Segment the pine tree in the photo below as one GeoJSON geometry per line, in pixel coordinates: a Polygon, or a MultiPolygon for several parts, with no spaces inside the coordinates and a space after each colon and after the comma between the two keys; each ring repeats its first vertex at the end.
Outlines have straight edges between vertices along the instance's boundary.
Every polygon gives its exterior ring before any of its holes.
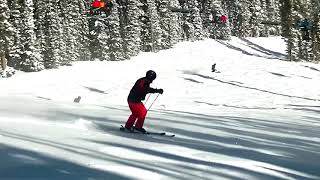
{"type": "Polygon", "coordinates": [[[142,2],[143,4],[142,9],[143,13],[140,18],[142,30],[141,28],[141,35],[142,43],[141,50],[144,51],[149,52],[149,51],[153,52],[157,52],[161,47],[161,35],[162,31],[161,31],[159,18],[155,4],[155,0],[143,0],[142,2]]]}
{"type": "Polygon", "coordinates": [[[249,22],[250,26],[250,32],[249,36],[252,37],[259,37],[261,32],[263,29],[263,25],[261,24],[262,20],[262,17],[265,12],[263,11],[265,10],[262,5],[260,1],[261,0],[252,0],[249,5],[250,14],[250,18],[249,22]]]}
{"type": "Polygon", "coordinates": [[[181,37],[179,33],[180,28],[178,21],[178,15],[170,10],[170,7],[176,5],[177,3],[176,1],[162,0],[155,0],[158,12],[160,19],[160,27],[162,31],[161,46],[162,49],[165,49],[173,47],[173,45],[179,42],[180,38],[181,37]]]}
{"type": "Polygon", "coordinates": [[[79,12],[78,13],[79,15],[77,21],[77,26],[76,28],[79,33],[79,35],[77,38],[79,54],[79,60],[82,61],[90,60],[91,58],[91,56],[89,48],[90,43],[89,38],[89,27],[88,18],[86,15],[87,11],[87,5],[86,3],[81,0],[79,0],[80,2],[78,5],[79,12]]]}
{"type": "Polygon", "coordinates": [[[8,63],[10,66],[19,68],[18,65],[21,61],[22,63],[22,58],[21,56],[23,52],[22,48],[23,49],[21,41],[22,20],[21,15],[21,11],[20,13],[21,8],[21,4],[19,4],[17,0],[14,0],[9,3],[8,3],[11,13],[10,19],[10,23],[11,23],[14,29],[12,36],[13,41],[9,55],[10,56],[10,60],[8,63]]]}
{"type": "Polygon", "coordinates": [[[123,43],[120,33],[120,25],[119,20],[120,22],[118,10],[118,5],[114,0],[113,2],[114,6],[113,7],[112,13],[108,18],[107,20],[108,24],[108,32],[107,38],[108,36],[107,44],[109,47],[109,51],[107,52],[108,56],[108,60],[114,61],[119,60],[123,60],[125,59],[123,49],[122,47],[123,43]]]}
{"type": "Polygon", "coordinates": [[[310,53],[312,54],[312,61],[317,62],[319,62],[320,60],[320,12],[320,2],[317,0],[312,0],[311,3],[311,16],[313,20],[313,24],[311,36],[312,48],[310,53]]]}
{"type": "MultiPolygon", "coordinates": [[[[47,5],[41,0],[34,0],[34,9],[35,27],[36,28],[35,30],[37,43],[36,44],[37,50],[38,48],[40,52],[42,57],[42,64],[44,61],[43,56],[45,49],[46,45],[45,38],[45,30],[46,32],[45,26],[45,22],[44,17],[45,19],[45,13],[46,9],[44,7],[47,5]]],[[[13,19],[17,19],[19,18],[15,18],[13,19]]]]}
{"type": "Polygon", "coordinates": [[[311,23],[312,19],[311,17],[312,11],[309,11],[313,8],[310,0],[297,0],[293,1],[285,0],[281,0],[281,6],[282,24],[284,35],[287,39],[287,43],[288,45],[287,49],[289,57],[289,60],[294,61],[302,61],[300,60],[309,61],[314,61],[313,46],[314,42],[312,38],[309,37],[313,37],[312,32],[312,28],[310,32],[309,27],[303,27],[301,23],[305,21],[306,22],[311,23]]]}
{"type": "Polygon", "coordinates": [[[8,6],[7,5],[7,1],[5,0],[0,0],[0,51],[4,52],[6,55],[7,56],[10,52],[12,50],[11,48],[13,44],[12,35],[14,30],[9,20],[10,16],[9,17],[10,13],[8,6]]]}
{"type": "Polygon", "coordinates": [[[59,7],[58,1],[54,0],[49,0],[45,2],[38,0],[39,10],[41,10],[39,17],[41,17],[36,21],[39,21],[40,25],[39,29],[41,34],[40,36],[41,40],[40,40],[43,44],[42,52],[44,61],[44,65],[46,69],[57,68],[63,63],[63,56],[60,54],[61,50],[64,46],[63,36],[62,21],[60,17],[61,13],[61,9],[56,7],[59,7]]]}
{"type": "Polygon", "coordinates": [[[142,6],[141,5],[138,0],[131,0],[126,3],[126,20],[124,28],[124,46],[125,58],[129,58],[133,56],[135,56],[140,52],[141,40],[141,34],[140,36],[141,29],[139,19],[142,13],[138,6],[142,6]]]}
{"type": "Polygon", "coordinates": [[[264,21],[268,23],[264,23],[262,33],[261,31],[261,36],[263,36],[267,37],[271,35],[274,35],[279,36],[281,33],[281,26],[277,24],[281,21],[279,0],[262,0],[261,3],[263,13],[262,16],[262,21],[264,21]]]}
{"type": "Polygon", "coordinates": [[[238,9],[239,9],[236,20],[236,25],[235,27],[237,32],[236,36],[243,37],[248,37],[251,35],[250,22],[251,13],[249,8],[251,1],[252,0],[239,0],[238,9]]]}
{"type": "Polygon", "coordinates": [[[81,15],[79,13],[80,10],[78,4],[82,3],[78,0],[65,0],[63,1],[59,1],[59,7],[62,19],[62,34],[63,42],[60,46],[60,54],[62,57],[61,65],[68,64],[72,62],[77,61],[79,58],[80,49],[78,48],[80,44],[78,40],[81,30],[77,27],[81,24],[81,20],[79,24],[79,19],[81,15]]]}
{"type": "Polygon", "coordinates": [[[108,57],[109,47],[107,43],[108,41],[108,33],[107,35],[108,29],[108,25],[104,18],[107,18],[103,16],[100,17],[103,19],[99,19],[91,18],[89,22],[90,35],[89,40],[90,38],[90,49],[92,60],[98,59],[102,61],[110,59],[108,57]]]}
{"type": "Polygon", "coordinates": [[[39,50],[36,45],[35,26],[34,22],[35,22],[34,18],[33,1],[29,0],[20,1],[16,0],[12,0],[8,4],[11,10],[11,14],[10,21],[14,28],[14,33],[12,34],[13,42],[11,48],[9,65],[21,70],[28,71],[38,71],[43,69],[43,65],[41,63],[41,56],[39,50]]]}
{"type": "MultiPolygon", "coordinates": [[[[170,8],[175,7],[180,8],[179,4],[179,0],[171,0],[169,3],[169,8],[168,15],[171,17],[170,22],[170,29],[169,33],[171,38],[170,39],[172,46],[182,40],[182,28],[180,22],[179,24],[180,17],[181,19],[181,14],[180,14],[176,12],[171,11],[170,8]]],[[[200,37],[200,34],[199,35],[200,37]]]]}
{"type": "Polygon", "coordinates": [[[21,29],[16,30],[20,31],[21,37],[20,41],[21,43],[22,51],[20,57],[21,55],[21,60],[18,65],[17,63],[16,69],[17,67],[20,69],[24,71],[39,71],[43,69],[44,69],[43,64],[39,61],[41,61],[41,56],[39,51],[36,47],[36,40],[35,29],[33,9],[33,1],[31,0],[24,0],[22,6],[20,19],[21,17],[21,29]]]}
{"type": "MultiPolygon", "coordinates": [[[[231,33],[229,22],[225,23],[221,23],[219,19],[219,17],[223,15],[227,15],[228,13],[223,10],[223,5],[221,1],[219,0],[209,0],[204,3],[204,9],[202,17],[204,18],[204,27],[206,27],[210,38],[221,39],[226,39],[224,40],[230,39],[231,33]]],[[[225,7],[227,7],[226,5],[225,3],[225,7]]]]}
{"type": "Polygon", "coordinates": [[[191,40],[200,40],[204,38],[205,36],[203,28],[203,23],[200,14],[199,5],[197,1],[198,0],[189,0],[191,1],[187,1],[186,6],[189,11],[190,9],[190,13],[187,15],[187,19],[186,20],[188,24],[189,31],[188,34],[189,32],[188,38],[189,36],[191,40]],[[190,27],[191,26],[193,27],[190,27]]]}

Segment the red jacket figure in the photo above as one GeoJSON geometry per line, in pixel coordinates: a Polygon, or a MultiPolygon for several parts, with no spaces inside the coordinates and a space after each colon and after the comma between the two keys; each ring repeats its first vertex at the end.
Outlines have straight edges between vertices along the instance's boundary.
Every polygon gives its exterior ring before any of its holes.
{"type": "Polygon", "coordinates": [[[222,24],[225,24],[227,22],[228,18],[226,15],[222,15],[222,17],[221,15],[219,19],[222,24]]]}
{"type": "Polygon", "coordinates": [[[146,131],[143,127],[143,125],[147,112],[146,108],[142,102],[145,98],[148,93],[158,93],[162,94],[163,93],[163,89],[155,89],[150,87],[150,85],[156,78],[156,74],[154,71],[150,70],[146,72],[146,76],[139,79],[136,82],[132,88],[129,94],[127,99],[129,107],[132,113],[129,117],[126,123],[125,128],[130,131],[132,131],[134,123],[135,123],[135,125],[134,129],[139,131],[143,133],[146,133],[146,131]]]}
{"type": "Polygon", "coordinates": [[[91,6],[94,8],[102,8],[106,5],[105,4],[103,1],[99,0],[96,0],[94,1],[93,1],[91,6]]]}

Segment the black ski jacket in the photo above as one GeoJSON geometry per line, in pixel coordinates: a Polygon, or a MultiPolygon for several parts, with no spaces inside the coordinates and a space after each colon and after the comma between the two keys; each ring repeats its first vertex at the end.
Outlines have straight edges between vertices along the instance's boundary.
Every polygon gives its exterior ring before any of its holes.
{"type": "Polygon", "coordinates": [[[128,96],[127,101],[130,102],[136,102],[136,103],[140,102],[145,99],[146,95],[146,94],[150,93],[154,93],[158,92],[158,89],[155,89],[150,87],[150,82],[145,78],[147,77],[143,77],[143,78],[138,79],[132,88],[128,96]]]}

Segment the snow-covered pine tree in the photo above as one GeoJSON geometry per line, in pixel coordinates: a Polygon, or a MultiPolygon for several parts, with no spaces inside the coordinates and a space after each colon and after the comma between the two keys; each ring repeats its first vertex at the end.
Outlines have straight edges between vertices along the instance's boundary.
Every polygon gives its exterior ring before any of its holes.
{"type": "Polygon", "coordinates": [[[161,49],[165,49],[173,47],[173,45],[180,41],[180,37],[181,37],[179,32],[180,28],[180,26],[178,22],[178,17],[177,13],[171,11],[170,8],[172,6],[176,6],[174,5],[178,3],[176,1],[164,0],[155,0],[156,4],[158,13],[160,18],[160,27],[162,31],[161,45],[161,49]]]}
{"type": "Polygon", "coordinates": [[[109,38],[107,33],[109,32],[108,27],[108,25],[106,21],[106,15],[104,14],[97,18],[93,18],[95,17],[90,18],[89,23],[90,37],[89,35],[90,43],[90,48],[91,56],[92,60],[97,60],[97,59],[101,61],[108,60],[108,51],[109,53],[108,38],[109,38]]]}
{"type": "Polygon", "coordinates": [[[150,24],[150,20],[148,14],[148,7],[147,0],[141,0],[142,5],[140,7],[142,13],[140,17],[139,17],[141,29],[140,35],[141,33],[141,45],[140,50],[145,52],[149,52],[152,51],[152,47],[150,42],[151,36],[150,30],[149,28],[150,24]]]}
{"type": "Polygon", "coordinates": [[[240,2],[239,1],[229,0],[225,0],[223,1],[222,2],[222,7],[226,12],[226,13],[228,16],[229,25],[231,30],[231,35],[236,36],[237,36],[238,32],[237,29],[238,21],[237,23],[237,18],[239,11],[239,6],[240,2]]]}
{"type": "Polygon", "coordinates": [[[280,6],[280,11],[281,23],[282,31],[281,35],[286,38],[289,38],[290,30],[294,22],[293,22],[291,17],[290,19],[292,12],[292,4],[291,0],[279,0],[280,6]]]}
{"type": "Polygon", "coordinates": [[[294,28],[293,29],[294,24],[293,11],[293,2],[290,0],[280,0],[281,6],[281,21],[283,32],[283,36],[286,37],[287,44],[287,48],[288,56],[289,60],[296,60],[299,58],[297,52],[293,50],[298,43],[297,41],[298,37],[296,35],[298,34],[298,30],[294,28]]]}
{"type": "Polygon", "coordinates": [[[143,6],[141,7],[143,12],[143,13],[140,18],[141,26],[141,37],[142,43],[141,50],[147,52],[157,52],[161,47],[161,35],[162,31],[161,31],[159,18],[156,7],[155,2],[155,0],[142,0],[143,6]]]}
{"type": "Polygon", "coordinates": [[[9,65],[18,69],[25,71],[38,71],[43,69],[43,66],[41,62],[41,57],[40,52],[36,45],[35,26],[34,21],[35,23],[34,16],[33,1],[27,0],[21,1],[13,0],[8,3],[11,10],[11,14],[10,21],[14,28],[14,32],[12,36],[13,40],[14,40],[11,49],[9,56],[10,56],[9,61],[9,65]]]}
{"type": "Polygon", "coordinates": [[[202,40],[205,36],[204,32],[202,19],[200,15],[199,4],[197,0],[190,0],[186,2],[186,8],[191,12],[187,14],[186,22],[189,27],[188,26],[189,32],[187,33],[189,33],[188,37],[191,39],[188,39],[193,41],[196,40],[202,40]],[[191,26],[193,27],[190,27],[191,26]]]}
{"type": "Polygon", "coordinates": [[[292,61],[299,61],[303,60],[308,61],[312,61],[312,42],[310,42],[310,31],[300,25],[305,19],[307,22],[311,22],[310,17],[310,9],[312,9],[310,0],[296,0],[292,1],[286,0],[281,0],[281,9],[282,19],[282,23],[284,34],[287,38],[287,42],[288,46],[287,48],[289,59],[292,61]]]}
{"type": "Polygon", "coordinates": [[[191,6],[189,1],[183,1],[182,5],[181,3],[181,7],[182,9],[186,9],[190,12],[182,14],[181,18],[180,18],[182,30],[183,32],[183,36],[182,36],[184,40],[190,41],[194,41],[195,39],[195,32],[194,27],[192,23],[191,14],[191,10],[189,9],[191,6]]]}
{"type": "Polygon", "coordinates": [[[36,17],[40,18],[36,20],[39,22],[40,27],[38,27],[40,32],[41,33],[39,37],[44,39],[39,40],[43,43],[42,50],[43,62],[46,69],[57,68],[59,67],[61,63],[63,58],[61,55],[61,50],[64,46],[64,42],[62,36],[63,29],[62,29],[61,10],[59,7],[59,1],[55,0],[41,1],[39,0],[37,5],[38,5],[37,11],[38,9],[40,14],[36,17]]]}
{"type": "Polygon", "coordinates": [[[124,48],[125,58],[129,58],[133,56],[135,56],[140,52],[141,40],[140,35],[141,37],[141,28],[139,18],[140,17],[142,13],[138,6],[144,5],[140,3],[139,0],[129,0],[131,1],[127,1],[124,5],[126,10],[124,26],[124,33],[123,31],[124,36],[122,36],[124,39],[124,48]]]}
{"type": "Polygon", "coordinates": [[[66,65],[70,64],[70,63],[78,60],[79,58],[80,49],[79,46],[81,46],[80,42],[78,41],[78,37],[81,36],[81,29],[77,28],[81,25],[80,17],[81,17],[79,6],[78,4],[82,4],[81,0],[66,0],[62,1],[59,1],[59,6],[55,8],[59,8],[61,12],[62,24],[62,32],[63,44],[61,44],[60,49],[60,54],[62,57],[61,61],[61,65],[66,65]]]}
{"type": "Polygon", "coordinates": [[[281,28],[280,24],[278,24],[281,20],[280,15],[279,0],[261,0],[261,5],[263,9],[262,20],[263,21],[264,21],[263,29],[260,35],[261,36],[265,36],[274,35],[279,36],[281,33],[281,28]]]}
{"type": "Polygon", "coordinates": [[[122,47],[123,43],[120,33],[120,22],[118,8],[119,5],[113,0],[112,2],[113,6],[112,9],[112,13],[108,16],[107,20],[108,24],[108,32],[107,38],[108,36],[107,43],[108,47],[109,45],[109,51],[107,51],[108,56],[108,60],[115,61],[123,60],[125,59],[123,49],[122,47]]]}
{"type": "Polygon", "coordinates": [[[20,5],[17,0],[14,0],[9,2],[8,3],[11,13],[10,18],[10,22],[12,25],[14,29],[12,36],[13,41],[12,45],[10,49],[9,58],[10,59],[8,63],[9,66],[16,67],[18,63],[22,61],[21,58],[22,51],[21,34],[20,35],[22,27],[21,26],[22,23],[21,22],[22,20],[20,11],[21,7],[21,3],[20,5]]]}
{"type": "Polygon", "coordinates": [[[250,22],[251,14],[249,6],[250,6],[251,2],[251,0],[239,0],[238,12],[236,18],[236,26],[233,27],[235,27],[237,32],[236,35],[236,36],[241,37],[248,37],[252,34],[250,29],[251,27],[250,22]]]}
{"type": "Polygon", "coordinates": [[[320,62],[320,12],[320,1],[316,0],[312,0],[311,3],[311,8],[312,6],[311,12],[311,16],[313,20],[313,27],[311,35],[312,47],[312,48],[311,52],[313,56],[312,61],[319,62],[320,62]]]}
{"type": "Polygon", "coordinates": [[[77,41],[79,44],[77,45],[79,50],[79,60],[82,61],[90,60],[91,56],[91,54],[89,48],[90,43],[89,38],[89,27],[87,15],[86,13],[88,12],[87,3],[82,0],[78,0],[81,1],[82,1],[82,3],[78,3],[78,7],[79,11],[78,13],[79,15],[77,21],[77,26],[76,28],[79,33],[79,36],[77,37],[77,41]]]}
{"type": "Polygon", "coordinates": [[[204,3],[204,8],[202,17],[204,18],[204,26],[208,28],[207,29],[210,38],[220,39],[224,39],[225,40],[230,39],[231,35],[231,31],[228,20],[226,23],[221,22],[219,18],[223,15],[227,15],[228,17],[228,13],[223,10],[221,0],[209,0],[204,3]]]}
{"type": "MultiPolygon", "coordinates": [[[[45,23],[44,22],[45,13],[46,9],[42,7],[46,6],[46,2],[45,4],[42,0],[34,0],[34,10],[35,26],[36,40],[36,46],[39,50],[42,56],[42,62],[44,62],[43,55],[44,49],[46,45],[45,38],[45,30],[46,30],[44,26],[45,23]]],[[[15,20],[19,18],[13,18],[15,20]]]]}
{"type": "MultiPolygon", "coordinates": [[[[172,45],[173,45],[179,42],[183,39],[182,32],[182,28],[181,23],[179,23],[180,18],[181,20],[181,13],[173,12],[171,9],[169,12],[170,17],[171,15],[170,27],[170,31],[171,41],[172,45]]],[[[181,8],[179,1],[180,0],[170,0],[169,5],[169,9],[173,7],[180,8],[181,8]]]]}
{"type": "Polygon", "coordinates": [[[251,14],[249,22],[250,26],[250,37],[259,37],[261,32],[263,31],[263,25],[261,24],[264,12],[266,6],[263,7],[263,4],[261,4],[260,0],[252,0],[250,4],[249,3],[250,16],[251,14]]]}
{"type": "Polygon", "coordinates": [[[2,51],[7,55],[9,54],[13,43],[11,38],[14,30],[11,25],[9,20],[10,16],[10,12],[8,7],[7,4],[7,0],[0,0],[0,51],[2,51]]]}
{"type": "Polygon", "coordinates": [[[39,71],[45,68],[41,62],[41,56],[39,51],[36,47],[36,37],[35,33],[34,14],[34,9],[33,7],[34,5],[32,0],[24,0],[22,4],[21,5],[21,12],[20,10],[21,16],[20,15],[21,21],[21,26],[16,27],[16,31],[20,31],[20,40],[21,46],[19,47],[22,47],[20,54],[21,58],[21,61],[17,63],[15,68],[21,69],[21,70],[29,72],[38,71],[39,71]]]}

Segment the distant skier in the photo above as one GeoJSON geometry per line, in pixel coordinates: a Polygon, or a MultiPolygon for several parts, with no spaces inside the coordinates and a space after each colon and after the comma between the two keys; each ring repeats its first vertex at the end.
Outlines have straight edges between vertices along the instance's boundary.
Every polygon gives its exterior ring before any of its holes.
{"type": "Polygon", "coordinates": [[[227,23],[228,17],[226,15],[222,15],[219,17],[220,23],[224,24],[227,23]]]}
{"type": "Polygon", "coordinates": [[[216,72],[216,64],[215,62],[212,66],[212,72],[216,72]]]}
{"type": "Polygon", "coordinates": [[[148,93],[158,93],[162,94],[163,93],[163,89],[155,89],[150,87],[150,85],[156,78],[156,74],[154,71],[151,70],[147,71],[146,76],[139,79],[136,82],[132,88],[129,94],[127,99],[129,107],[132,113],[129,117],[126,123],[125,128],[130,131],[134,129],[143,133],[146,133],[146,131],[143,127],[144,122],[147,112],[146,108],[142,102],[145,98],[148,93]],[[134,123],[135,123],[135,127],[133,128],[134,123]]]}
{"type": "Polygon", "coordinates": [[[219,73],[221,72],[217,70],[216,67],[216,63],[214,63],[211,68],[212,70],[212,72],[219,73]]]}

